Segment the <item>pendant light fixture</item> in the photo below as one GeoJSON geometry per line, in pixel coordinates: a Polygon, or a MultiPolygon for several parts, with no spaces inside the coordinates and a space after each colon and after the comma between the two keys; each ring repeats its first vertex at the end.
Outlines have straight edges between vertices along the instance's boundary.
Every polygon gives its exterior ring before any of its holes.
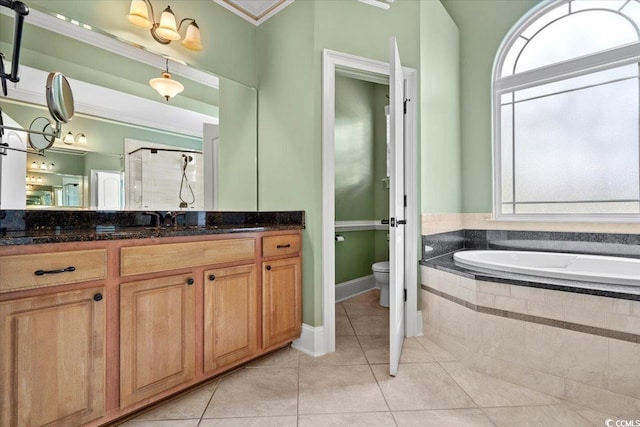
{"type": "Polygon", "coordinates": [[[175,96],[180,93],[184,90],[184,86],[179,82],[172,79],[168,69],[168,59],[166,59],[166,70],[163,72],[161,77],[155,78],[150,80],[149,83],[152,88],[156,90],[159,94],[165,98],[168,103],[170,98],[175,96]]]}
{"type": "Polygon", "coordinates": [[[151,34],[156,41],[162,44],[168,44],[172,41],[180,40],[181,36],[179,32],[185,22],[189,22],[185,32],[185,37],[182,44],[185,48],[196,51],[201,51],[203,48],[200,36],[200,29],[194,18],[184,18],[177,24],[176,17],[170,6],[166,7],[161,14],[160,21],[156,23],[152,4],[150,0],[132,0],[128,16],[128,20],[133,24],[142,28],[150,29],[151,34]]]}

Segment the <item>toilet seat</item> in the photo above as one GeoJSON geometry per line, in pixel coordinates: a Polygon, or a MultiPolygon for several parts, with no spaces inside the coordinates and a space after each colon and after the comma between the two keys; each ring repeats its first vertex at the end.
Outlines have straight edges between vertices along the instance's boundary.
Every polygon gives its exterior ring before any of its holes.
{"type": "Polygon", "coordinates": [[[384,261],[382,262],[378,262],[373,264],[372,267],[372,271],[376,272],[385,273],[389,273],[389,263],[388,261],[384,261]]]}

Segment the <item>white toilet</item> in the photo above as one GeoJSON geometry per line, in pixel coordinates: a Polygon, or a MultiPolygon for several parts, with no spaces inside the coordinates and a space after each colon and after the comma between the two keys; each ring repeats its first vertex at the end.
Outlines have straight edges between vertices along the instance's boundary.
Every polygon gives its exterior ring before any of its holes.
{"type": "Polygon", "coordinates": [[[389,307],[389,261],[384,261],[372,264],[372,269],[377,286],[380,290],[379,304],[384,307],[389,307]]]}

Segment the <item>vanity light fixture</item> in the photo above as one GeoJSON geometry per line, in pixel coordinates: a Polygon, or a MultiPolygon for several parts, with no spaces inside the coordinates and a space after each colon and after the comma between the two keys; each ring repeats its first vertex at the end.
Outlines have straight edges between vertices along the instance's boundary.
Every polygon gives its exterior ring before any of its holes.
{"type": "Polygon", "coordinates": [[[87,145],[87,139],[84,133],[80,133],[76,135],[75,139],[75,143],[78,145],[87,145]]]}
{"type": "Polygon", "coordinates": [[[80,145],[84,145],[86,146],[88,144],[87,139],[84,133],[79,133],[75,136],[71,133],[73,132],[68,132],[63,139],[63,143],[67,145],[74,145],[72,144],[80,145]]]}
{"type": "Polygon", "coordinates": [[[69,132],[64,136],[63,141],[63,143],[67,145],[72,145],[74,141],[73,133],[69,132]]]}
{"type": "Polygon", "coordinates": [[[156,90],[159,94],[165,98],[168,103],[170,98],[175,96],[180,93],[184,90],[184,86],[179,82],[175,80],[171,79],[171,75],[168,70],[168,59],[166,59],[166,70],[163,72],[161,77],[155,78],[150,80],[149,83],[152,88],[156,90]]]}
{"type": "Polygon", "coordinates": [[[175,15],[168,5],[162,13],[159,22],[155,22],[155,16],[152,4],[150,0],[132,0],[128,17],[129,22],[142,28],[150,29],[151,34],[156,41],[162,44],[169,44],[171,41],[180,40],[181,36],[179,32],[183,24],[190,21],[186,29],[185,37],[181,44],[189,50],[200,51],[203,49],[200,36],[200,30],[194,18],[184,18],[177,25],[175,15]]]}

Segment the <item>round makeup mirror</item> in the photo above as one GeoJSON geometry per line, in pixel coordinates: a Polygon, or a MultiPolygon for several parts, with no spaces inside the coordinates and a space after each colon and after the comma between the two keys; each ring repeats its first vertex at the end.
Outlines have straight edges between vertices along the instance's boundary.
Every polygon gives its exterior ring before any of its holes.
{"type": "Polygon", "coordinates": [[[46,117],[38,117],[33,120],[29,127],[29,132],[28,142],[31,147],[36,150],[43,150],[51,147],[55,141],[55,132],[51,123],[46,117]]]}
{"type": "Polygon", "coordinates": [[[46,93],[46,98],[49,111],[56,122],[68,123],[73,117],[74,113],[74,101],[71,88],[65,76],[58,72],[51,72],[47,78],[46,93]]]}

